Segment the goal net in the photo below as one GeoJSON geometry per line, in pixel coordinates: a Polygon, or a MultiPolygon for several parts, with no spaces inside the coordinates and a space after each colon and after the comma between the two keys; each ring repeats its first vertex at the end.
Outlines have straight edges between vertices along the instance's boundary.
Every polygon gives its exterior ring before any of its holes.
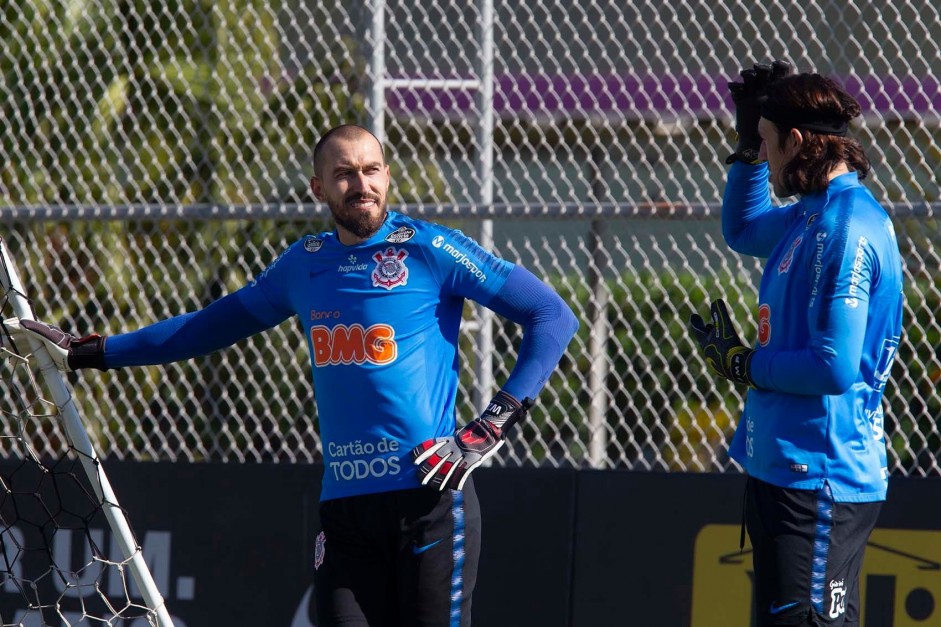
{"type": "MultiPolygon", "coordinates": [[[[5,322],[0,325],[0,527],[0,625],[30,627],[72,625],[119,625],[123,627],[169,627],[172,623],[134,537],[73,405],[70,389],[43,347],[12,338],[5,322]]],[[[0,321],[33,316],[4,242],[0,238],[0,321]]]]}

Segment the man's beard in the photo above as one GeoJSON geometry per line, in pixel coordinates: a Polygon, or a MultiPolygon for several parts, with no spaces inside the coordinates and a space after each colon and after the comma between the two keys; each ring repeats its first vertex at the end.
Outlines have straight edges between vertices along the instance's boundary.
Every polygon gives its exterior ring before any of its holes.
{"type": "Polygon", "coordinates": [[[386,218],[387,212],[385,204],[381,203],[379,213],[373,217],[372,213],[347,209],[345,200],[339,207],[331,204],[330,208],[335,222],[358,238],[367,239],[373,235],[380,229],[386,218]]]}

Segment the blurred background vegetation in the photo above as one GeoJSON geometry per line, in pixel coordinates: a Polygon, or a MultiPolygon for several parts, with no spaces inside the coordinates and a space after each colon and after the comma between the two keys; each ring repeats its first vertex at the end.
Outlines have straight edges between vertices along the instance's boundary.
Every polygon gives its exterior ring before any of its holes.
{"type": "MultiPolygon", "coordinates": [[[[342,122],[366,123],[364,49],[355,24],[335,37],[289,19],[306,13],[313,25],[342,9],[354,17],[363,7],[252,0],[136,0],[104,1],[0,0],[0,205],[20,213],[0,224],[42,317],[77,331],[121,332],[165,315],[195,309],[241,286],[301,234],[332,228],[323,214],[276,216],[284,206],[313,203],[308,187],[310,153],[321,131],[342,122]],[[51,207],[80,208],[69,220],[27,220],[30,211],[51,207]],[[221,218],[232,207],[262,207],[274,217],[221,218]],[[127,207],[133,218],[117,219],[106,208],[127,207]],[[305,47],[285,50],[286,39],[305,47]]],[[[511,456],[535,464],[584,464],[590,435],[585,410],[593,401],[587,383],[593,359],[608,359],[606,445],[611,467],[663,470],[724,470],[734,467],[725,453],[741,404],[740,392],[707,374],[684,327],[690,310],[705,311],[710,299],[725,294],[748,337],[758,269],[723,251],[716,214],[677,220],[661,215],[615,219],[603,245],[614,257],[599,280],[610,299],[597,311],[598,284],[587,284],[586,225],[572,220],[518,220],[499,225],[494,248],[551,280],[580,316],[582,327],[539,406],[512,445],[511,456]],[[588,351],[595,314],[606,320],[611,336],[603,358],[588,351]],[[692,242],[703,243],[706,257],[689,254],[692,242]],[[568,255],[570,264],[547,260],[568,255]]],[[[146,459],[317,460],[319,440],[313,427],[307,350],[293,321],[228,351],[172,366],[84,375],[80,403],[105,455],[146,459]],[[257,371],[275,368],[273,376],[258,377],[257,371]]],[[[518,203],[537,198],[556,181],[571,196],[550,191],[551,202],[689,201],[720,190],[724,168],[717,156],[732,134],[723,120],[687,121],[668,128],[656,120],[628,119],[601,131],[592,123],[533,118],[497,122],[499,202],[518,203]],[[676,164],[696,162],[703,169],[680,173],[676,164]],[[625,165],[633,175],[615,178],[611,170],[625,165]],[[596,162],[599,147],[618,162],[596,162]]],[[[937,219],[929,212],[896,221],[909,271],[907,327],[887,397],[887,428],[895,472],[937,474],[941,327],[937,219]]],[[[440,119],[428,124],[405,121],[389,128],[394,204],[469,203],[475,192],[472,122],[440,119]]],[[[937,127],[911,120],[888,123],[870,138],[896,147],[897,163],[876,162],[892,175],[875,179],[883,200],[937,200],[936,162],[937,127]]],[[[496,344],[503,376],[511,368],[519,329],[501,322],[496,344]]],[[[466,334],[462,391],[472,390],[474,353],[474,336],[466,334]]],[[[479,219],[447,221],[475,235],[479,219]]],[[[470,419],[475,409],[464,400],[460,419],[470,419]]]]}

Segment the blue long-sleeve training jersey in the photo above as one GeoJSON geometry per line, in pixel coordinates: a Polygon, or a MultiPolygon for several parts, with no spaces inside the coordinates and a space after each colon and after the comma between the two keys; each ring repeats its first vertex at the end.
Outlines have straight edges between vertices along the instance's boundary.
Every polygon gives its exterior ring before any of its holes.
{"type": "Polygon", "coordinates": [[[391,212],[376,235],[358,245],[344,246],[333,232],[306,236],[289,247],[251,283],[203,309],[171,318],[129,333],[108,337],[105,346],[105,367],[166,363],[205,354],[297,316],[302,324],[309,349],[325,468],[321,500],[420,486],[409,452],[414,446],[427,439],[451,435],[456,429],[455,407],[459,369],[458,336],[465,299],[476,301],[524,327],[516,363],[502,389],[519,399],[537,397],[579,325],[569,306],[549,287],[523,268],[495,257],[459,231],[391,212]]]}
{"type": "Polygon", "coordinates": [[[767,259],[760,286],[757,312],[758,336],[750,372],[757,388],[748,391],[744,410],[729,451],[751,476],[781,487],[817,490],[827,481],[837,502],[865,502],[885,499],[888,479],[882,398],[900,338],[903,306],[903,268],[893,225],[888,215],[852,172],[833,178],[824,192],[805,195],[794,205],[772,206],[768,189],[768,166],[735,163],[730,170],[723,201],[722,224],[726,243],[737,252],[767,259]]]}

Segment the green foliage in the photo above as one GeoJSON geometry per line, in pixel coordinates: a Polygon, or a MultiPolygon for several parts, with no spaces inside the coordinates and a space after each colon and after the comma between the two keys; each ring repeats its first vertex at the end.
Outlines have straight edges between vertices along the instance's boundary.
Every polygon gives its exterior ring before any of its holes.
{"type": "MultiPolygon", "coordinates": [[[[309,156],[320,133],[336,124],[363,121],[365,114],[357,41],[341,40],[310,63],[289,71],[282,62],[279,3],[250,0],[133,0],[65,3],[42,0],[0,4],[0,31],[7,54],[0,60],[0,116],[9,123],[0,127],[0,147],[8,162],[0,162],[0,202],[9,205],[77,204],[91,206],[140,203],[228,205],[286,201],[308,202],[309,156]]],[[[329,228],[325,221],[286,223],[197,220],[185,222],[135,221],[81,221],[36,226],[46,232],[32,238],[48,246],[36,275],[49,278],[42,288],[43,317],[53,322],[74,321],[80,329],[109,334],[130,330],[112,324],[149,311],[160,317],[191,311],[241,286],[299,236],[329,228]],[[233,265],[232,256],[245,249],[268,251],[251,267],[233,265]],[[210,251],[196,265],[186,251],[210,251]],[[153,276],[154,268],[169,268],[173,277],[153,276]],[[203,286],[194,293],[178,294],[180,286],[203,286]]],[[[109,431],[108,442],[132,437],[137,447],[160,454],[159,441],[177,442],[198,457],[212,458],[221,432],[253,451],[265,449],[231,424],[232,417],[277,415],[287,422],[310,416],[313,406],[271,408],[272,399],[299,397],[296,390],[280,389],[304,377],[266,381],[251,399],[236,382],[252,380],[252,367],[223,352],[164,368],[136,368],[101,374],[101,385],[86,386],[84,414],[96,415],[107,399],[127,399],[119,414],[94,424],[109,431]],[[153,434],[126,424],[128,415],[159,429],[153,434]],[[177,403],[177,399],[197,399],[198,407],[177,403]],[[206,415],[205,423],[176,419],[206,415]]],[[[444,189],[439,176],[420,154],[392,166],[394,174],[421,183],[392,189],[390,202],[430,200],[444,189]]],[[[248,341],[250,352],[266,359],[296,360],[299,372],[310,374],[306,347],[293,345],[296,334],[278,330],[248,341]]],[[[270,442],[290,429],[272,425],[270,442]]]]}

